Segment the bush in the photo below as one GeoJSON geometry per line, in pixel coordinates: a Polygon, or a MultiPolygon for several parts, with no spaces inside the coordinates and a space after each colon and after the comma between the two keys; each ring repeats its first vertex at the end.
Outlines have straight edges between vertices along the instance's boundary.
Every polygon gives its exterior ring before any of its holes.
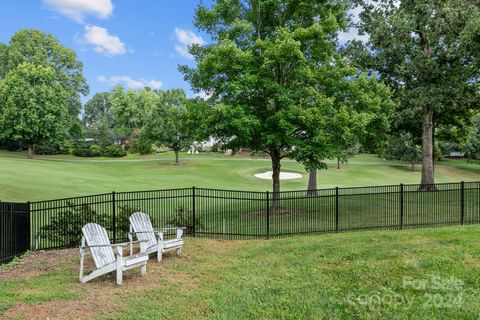
{"type": "Polygon", "coordinates": [[[90,156],[93,157],[97,157],[102,156],[103,152],[102,147],[98,145],[94,144],[95,145],[90,146],[90,156]]]}
{"type": "Polygon", "coordinates": [[[195,219],[195,226],[193,223],[193,214],[190,210],[181,206],[176,209],[176,216],[167,223],[174,227],[184,227],[187,234],[193,234],[194,230],[199,230],[203,229],[203,221],[200,217],[196,216],[195,219]]]}
{"type": "Polygon", "coordinates": [[[103,156],[110,157],[123,157],[127,155],[127,152],[125,151],[120,147],[114,145],[110,145],[110,146],[105,147],[103,151],[103,156]]]}
{"type": "Polygon", "coordinates": [[[131,151],[135,152],[133,153],[138,153],[142,155],[145,155],[153,153],[154,151],[152,142],[143,135],[141,133],[137,138],[132,141],[131,151]]]}
{"type": "Polygon", "coordinates": [[[80,157],[92,157],[91,153],[90,148],[86,147],[77,147],[79,148],[75,148],[73,152],[74,155],[80,157]]]}
{"type": "Polygon", "coordinates": [[[82,227],[89,222],[94,222],[103,226],[107,225],[109,220],[107,216],[99,214],[88,205],[75,205],[69,202],[66,210],[54,216],[51,220],[51,222],[40,229],[40,236],[59,246],[75,246],[80,244],[82,236],[82,227]]]}
{"type": "Polygon", "coordinates": [[[54,155],[61,154],[61,149],[56,145],[40,144],[35,146],[35,152],[36,154],[47,155],[54,155]]]}
{"type": "Polygon", "coordinates": [[[98,157],[102,156],[109,157],[123,157],[127,155],[127,152],[122,149],[121,147],[113,145],[108,146],[104,148],[95,144],[90,146],[81,146],[74,149],[73,155],[80,157],[98,157]]]}

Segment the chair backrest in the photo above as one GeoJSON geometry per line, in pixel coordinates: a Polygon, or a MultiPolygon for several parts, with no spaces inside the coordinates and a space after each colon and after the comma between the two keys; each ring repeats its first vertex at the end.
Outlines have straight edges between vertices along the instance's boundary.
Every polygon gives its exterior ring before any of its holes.
{"type": "Polygon", "coordinates": [[[109,240],[107,232],[105,228],[95,223],[88,223],[82,228],[82,232],[88,246],[103,245],[109,245],[102,247],[96,247],[90,248],[92,255],[94,261],[97,268],[100,268],[115,261],[115,256],[109,240]]]}
{"type": "Polygon", "coordinates": [[[153,232],[154,230],[149,216],[142,212],[135,212],[130,216],[129,220],[134,232],[139,232],[136,235],[138,240],[148,241],[142,244],[147,248],[151,247],[157,244],[157,240],[155,235],[153,232]],[[146,231],[152,231],[150,232],[144,232],[146,231]]]}

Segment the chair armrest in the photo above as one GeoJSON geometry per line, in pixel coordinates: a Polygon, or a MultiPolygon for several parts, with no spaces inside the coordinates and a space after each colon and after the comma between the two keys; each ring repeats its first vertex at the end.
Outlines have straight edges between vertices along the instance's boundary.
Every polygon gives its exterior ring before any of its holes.
{"type": "Polygon", "coordinates": [[[160,228],[156,230],[176,230],[181,229],[183,230],[187,228],[185,227],[170,227],[166,228],[160,228]]]}
{"type": "Polygon", "coordinates": [[[131,244],[136,243],[142,242],[146,242],[149,240],[138,240],[136,241],[128,242],[112,244],[98,245],[90,245],[82,246],[81,249],[85,249],[99,247],[125,247],[131,244]]]}
{"type": "Polygon", "coordinates": [[[159,231],[155,231],[156,230],[152,231],[140,231],[134,232],[136,231],[129,232],[129,234],[144,233],[156,233],[159,231]]]}

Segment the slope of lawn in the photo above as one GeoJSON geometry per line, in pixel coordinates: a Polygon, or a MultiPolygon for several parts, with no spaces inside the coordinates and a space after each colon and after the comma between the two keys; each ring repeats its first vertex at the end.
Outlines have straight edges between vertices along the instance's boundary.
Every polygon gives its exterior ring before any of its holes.
{"type": "Polygon", "coordinates": [[[167,255],[160,265],[150,260],[147,276],[141,278],[139,270],[127,271],[123,286],[115,286],[113,277],[106,276],[83,285],[77,283],[78,253],[77,249],[33,253],[0,271],[0,315],[6,319],[56,318],[143,319],[327,319],[476,319],[480,314],[480,257],[479,226],[468,226],[400,231],[344,233],[263,241],[221,241],[187,238],[182,257],[167,255]]]}
{"type": "MultiPolygon", "coordinates": [[[[269,160],[252,158],[247,155],[231,156],[216,153],[193,155],[182,154],[180,166],[174,166],[172,153],[147,156],[131,155],[115,160],[78,158],[71,156],[38,156],[32,160],[26,159],[22,153],[0,151],[0,200],[8,201],[40,200],[109,192],[187,187],[195,186],[200,187],[260,191],[271,190],[271,182],[254,177],[255,173],[271,170],[269,160]]],[[[415,172],[410,171],[409,165],[380,159],[373,155],[358,155],[339,170],[335,168],[335,163],[330,162],[330,169],[318,172],[318,188],[379,185],[406,183],[418,183],[420,179],[419,166],[415,172]]],[[[439,163],[436,167],[437,182],[473,181],[480,180],[480,165],[470,164],[463,160],[447,160],[439,163]]],[[[285,159],[282,164],[282,170],[304,173],[303,179],[282,181],[282,190],[301,190],[306,188],[308,178],[302,165],[285,159]]]]}

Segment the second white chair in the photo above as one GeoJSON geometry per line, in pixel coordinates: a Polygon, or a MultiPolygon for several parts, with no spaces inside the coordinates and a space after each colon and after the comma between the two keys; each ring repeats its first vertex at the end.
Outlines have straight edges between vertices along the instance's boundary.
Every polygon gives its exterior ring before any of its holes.
{"type": "Polygon", "coordinates": [[[149,216],[142,212],[135,212],[129,217],[130,225],[129,239],[131,244],[130,249],[131,255],[133,252],[133,235],[135,235],[137,239],[141,241],[140,244],[141,251],[147,254],[156,253],[158,263],[162,260],[163,253],[171,250],[175,250],[178,257],[183,246],[183,228],[168,228],[154,229],[149,216]],[[176,237],[173,239],[164,239],[164,230],[176,230],[176,237]]]}

